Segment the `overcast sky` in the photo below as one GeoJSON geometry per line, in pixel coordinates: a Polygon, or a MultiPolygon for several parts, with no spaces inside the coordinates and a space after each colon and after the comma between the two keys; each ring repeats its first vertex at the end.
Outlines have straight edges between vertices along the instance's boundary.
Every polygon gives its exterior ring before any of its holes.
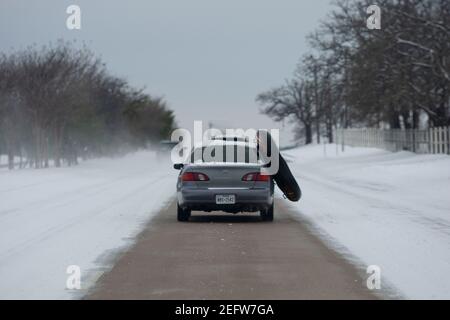
{"type": "Polygon", "coordinates": [[[85,41],[92,50],[102,57],[113,74],[125,78],[135,87],[145,87],[147,92],[153,95],[164,96],[170,107],[175,111],[178,125],[191,128],[194,120],[214,120],[223,126],[265,128],[280,127],[259,112],[259,107],[255,101],[255,96],[262,91],[278,85],[291,75],[301,55],[309,51],[304,37],[315,29],[331,8],[328,0],[138,0],[119,1],[107,0],[0,0],[0,50],[6,52],[33,44],[45,44],[60,38],[85,41]],[[69,31],[66,27],[66,7],[71,4],[80,5],[82,13],[82,29],[69,31]]]}

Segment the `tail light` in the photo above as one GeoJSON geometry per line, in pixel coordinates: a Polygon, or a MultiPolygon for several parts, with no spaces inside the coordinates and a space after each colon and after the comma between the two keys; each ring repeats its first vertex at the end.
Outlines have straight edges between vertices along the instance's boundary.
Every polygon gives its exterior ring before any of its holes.
{"type": "Polygon", "coordinates": [[[184,172],[182,176],[182,181],[209,181],[209,177],[205,174],[196,172],[184,172]]]}
{"type": "Polygon", "coordinates": [[[255,172],[246,174],[242,177],[242,181],[269,181],[270,177],[269,175],[263,175],[258,172],[255,172]]]}

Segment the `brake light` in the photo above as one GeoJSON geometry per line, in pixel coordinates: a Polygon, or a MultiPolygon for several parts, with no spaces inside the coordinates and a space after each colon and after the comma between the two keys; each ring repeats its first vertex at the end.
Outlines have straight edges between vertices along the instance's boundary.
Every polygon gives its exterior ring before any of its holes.
{"type": "Polygon", "coordinates": [[[205,174],[201,173],[197,173],[195,174],[196,176],[196,180],[199,181],[208,181],[209,179],[209,177],[205,174]]]}
{"type": "Polygon", "coordinates": [[[242,181],[269,181],[269,175],[263,175],[258,172],[253,172],[255,173],[249,173],[245,175],[242,177],[242,181]]]}
{"type": "Polygon", "coordinates": [[[254,181],[256,173],[249,173],[247,174],[242,177],[242,181],[254,181]]]}
{"type": "Polygon", "coordinates": [[[184,172],[182,176],[182,181],[209,181],[209,177],[205,174],[196,172],[184,172]]]}

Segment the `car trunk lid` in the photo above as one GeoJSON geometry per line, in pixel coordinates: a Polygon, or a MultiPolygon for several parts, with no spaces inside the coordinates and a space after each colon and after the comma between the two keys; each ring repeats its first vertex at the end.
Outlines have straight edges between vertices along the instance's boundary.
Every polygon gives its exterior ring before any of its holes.
{"type": "Polygon", "coordinates": [[[244,163],[200,163],[190,165],[185,172],[199,172],[205,174],[209,177],[209,181],[197,181],[196,184],[199,188],[235,189],[244,188],[253,188],[255,185],[255,181],[242,181],[243,176],[249,173],[260,172],[260,165],[244,163]]]}

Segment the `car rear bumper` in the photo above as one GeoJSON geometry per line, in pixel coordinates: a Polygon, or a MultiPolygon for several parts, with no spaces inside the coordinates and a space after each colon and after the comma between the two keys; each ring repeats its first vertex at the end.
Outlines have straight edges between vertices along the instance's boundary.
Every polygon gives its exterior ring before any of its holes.
{"type": "Polygon", "coordinates": [[[183,188],[177,192],[178,202],[181,207],[193,210],[211,211],[220,210],[230,212],[252,211],[256,211],[268,208],[273,202],[273,194],[269,188],[215,188],[211,189],[189,188],[183,188]],[[235,204],[216,204],[216,195],[227,195],[230,194],[235,194],[235,204]]]}

